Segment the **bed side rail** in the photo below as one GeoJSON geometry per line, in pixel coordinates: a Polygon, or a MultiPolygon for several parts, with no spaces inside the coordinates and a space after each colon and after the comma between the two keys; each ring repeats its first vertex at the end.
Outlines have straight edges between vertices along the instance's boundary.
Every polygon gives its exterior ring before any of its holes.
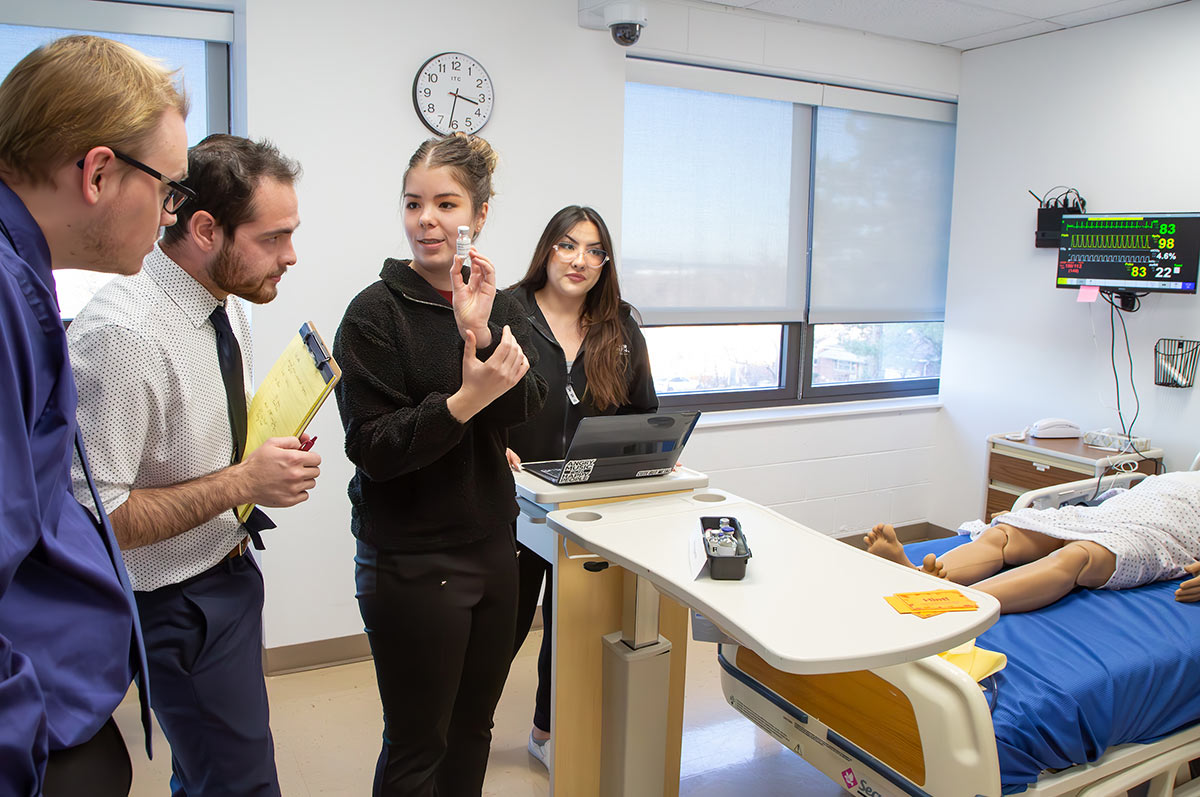
{"type": "Polygon", "coordinates": [[[1058,507],[1069,501],[1079,498],[1089,499],[1110,489],[1117,488],[1127,488],[1140,481],[1149,474],[1139,472],[1117,473],[1106,476],[1099,480],[1099,489],[1097,488],[1098,480],[1094,478],[1083,479],[1028,491],[1018,496],[1012,507],[1013,511],[1025,508],[1041,509],[1058,507]]]}

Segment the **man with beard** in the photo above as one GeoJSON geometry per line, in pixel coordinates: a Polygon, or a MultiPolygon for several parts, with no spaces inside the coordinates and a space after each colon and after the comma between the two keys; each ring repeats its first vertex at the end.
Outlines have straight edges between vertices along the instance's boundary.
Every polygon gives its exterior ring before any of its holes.
{"type": "Polygon", "coordinates": [[[73,268],[120,274],[136,274],[162,225],[171,225],[188,195],[177,183],[186,175],[186,100],[163,65],[122,44],[93,36],[67,36],[25,55],[0,84],[0,441],[0,732],[0,795],[127,795],[131,784],[130,758],[112,716],[136,672],[143,686],[142,652],[133,599],[106,514],[93,500],[85,464],[80,469],[85,499],[71,497],[71,461],[80,448],[75,415],[76,389],[67,358],[66,336],[59,314],[54,269],[73,268]]]}
{"type": "MultiPolygon", "coordinates": [[[[173,792],[190,796],[279,795],[261,656],[262,579],[247,541],[261,547],[257,532],[273,525],[260,513],[240,524],[233,509],[239,505],[290,506],[305,500],[315,484],[320,458],[295,438],[274,438],[245,456],[247,387],[251,383],[249,323],[239,297],[259,304],[272,301],[284,272],[297,261],[291,239],[299,223],[295,183],[300,169],[270,144],[227,135],[212,135],[189,151],[187,184],[200,198],[186,205],[145,260],[140,275],[107,284],[72,322],[67,336],[79,395],[78,414],[101,498],[108,509],[136,597],[149,659],[155,713],[172,748],[173,792]]],[[[76,493],[87,488],[76,473],[76,493]]]]}

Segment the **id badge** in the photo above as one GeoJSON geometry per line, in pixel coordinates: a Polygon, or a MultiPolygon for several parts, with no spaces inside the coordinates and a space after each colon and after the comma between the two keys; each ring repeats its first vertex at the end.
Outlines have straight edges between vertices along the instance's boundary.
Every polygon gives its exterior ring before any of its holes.
{"type": "Polygon", "coordinates": [[[568,383],[566,387],[566,393],[568,398],[572,405],[578,405],[580,401],[574,390],[572,385],[568,383]]]}

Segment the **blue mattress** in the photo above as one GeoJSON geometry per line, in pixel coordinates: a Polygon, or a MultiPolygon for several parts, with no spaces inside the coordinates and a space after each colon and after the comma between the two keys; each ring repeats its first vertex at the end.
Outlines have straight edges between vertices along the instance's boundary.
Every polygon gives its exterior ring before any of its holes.
{"type": "MultiPolygon", "coordinates": [[[[1179,604],[1172,596],[1180,581],[1168,581],[1124,591],[1078,589],[1054,605],[1033,613],[1005,615],[977,640],[980,646],[1007,654],[1008,666],[995,676],[993,719],[998,748],[1001,779],[1005,795],[1023,791],[1045,769],[1060,769],[1097,759],[1108,747],[1122,743],[1154,741],[1200,720],[1200,603],[1179,604]]],[[[915,562],[930,552],[939,554],[966,541],[963,537],[910,544],[905,549],[915,562]]]]}

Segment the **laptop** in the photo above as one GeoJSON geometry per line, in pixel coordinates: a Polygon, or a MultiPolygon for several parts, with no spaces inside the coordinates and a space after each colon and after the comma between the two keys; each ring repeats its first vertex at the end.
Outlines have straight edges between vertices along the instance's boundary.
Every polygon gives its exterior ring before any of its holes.
{"type": "Polygon", "coordinates": [[[698,411],[629,415],[594,416],[581,419],[564,460],[522,463],[522,469],[554,484],[563,485],[650,477],[671,473],[700,415],[698,411]]]}

